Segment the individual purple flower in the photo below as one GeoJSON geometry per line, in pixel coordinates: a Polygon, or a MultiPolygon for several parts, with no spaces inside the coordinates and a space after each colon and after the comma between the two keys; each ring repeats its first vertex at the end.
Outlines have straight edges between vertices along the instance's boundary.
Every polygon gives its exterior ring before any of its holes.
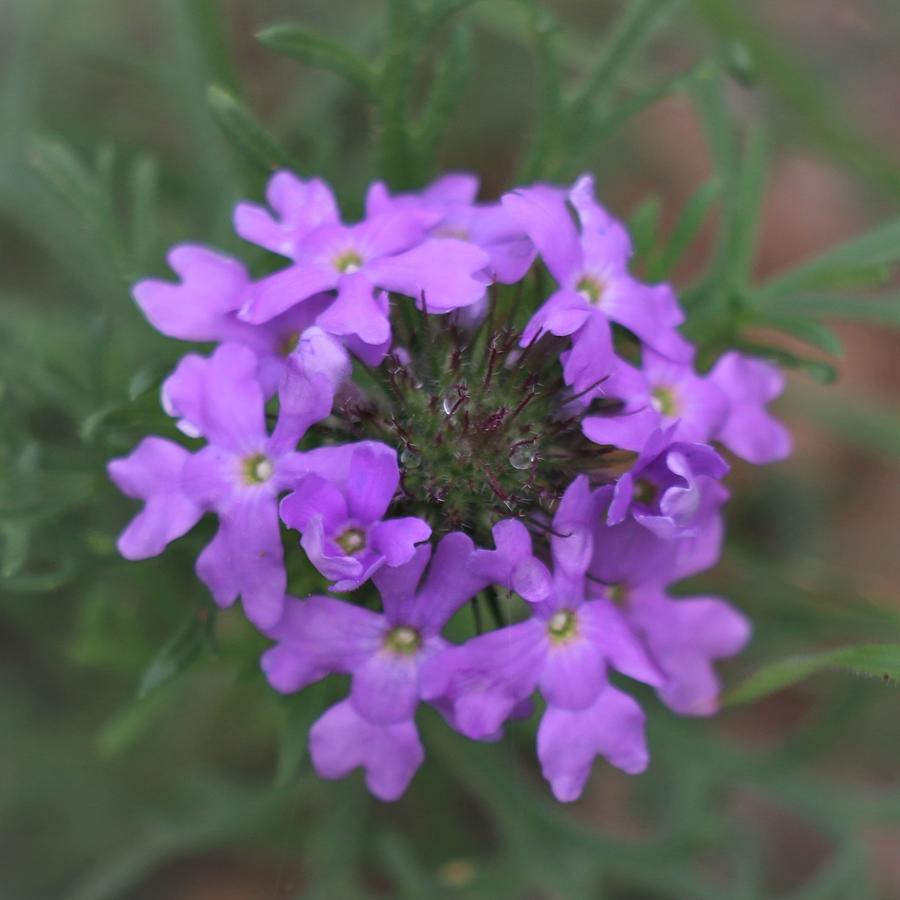
{"type": "Polygon", "coordinates": [[[420,697],[420,672],[424,663],[449,645],[439,634],[455,611],[484,585],[467,567],[474,548],[471,539],[459,532],[446,535],[436,547],[433,559],[431,545],[418,546],[410,562],[395,568],[383,567],[372,577],[382,597],[384,613],[377,613],[340,600],[316,595],[302,601],[289,600],[283,618],[267,632],[278,644],[263,655],[262,668],[273,687],[282,692],[295,691],[334,672],[353,675],[349,700],[329,710],[312,728],[310,747],[314,767],[325,778],[341,777],[356,766],[364,766],[371,791],[386,801],[399,797],[423,759],[413,719],[420,697]]]}
{"type": "MultiPolygon", "coordinates": [[[[660,538],[631,518],[610,527],[599,517],[594,534],[594,553],[590,571],[595,583],[605,583],[607,596],[617,604],[635,631],[640,636],[663,675],[663,682],[655,688],[663,702],[681,715],[709,715],[717,710],[720,685],[713,666],[714,660],[731,656],[740,651],[749,639],[750,627],[745,617],[721,599],[712,597],[671,598],[666,591],[668,585],[714,564],[718,558],[722,538],[721,517],[718,510],[723,498],[714,490],[704,498],[704,509],[696,535],[678,538],[660,538]]],[[[608,504],[613,491],[605,486],[596,495],[601,512],[608,504]]]]}
{"type": "Polygon", "coordinates": [[[251,281],[245,266],[241,262],[198,245],[182,244],[173,248],[168,255],[169,265],[180,279],[177,283],[155,279],[142,280],[133,287],[133,295],[139,307],[153,326],[163,334],[180,340],[202,342],[212,341],[241,343],[252,349],[259,359],[260,376],[269,394],[274,393],[282,373],[285,359],[294,346],[298,337],[332,301],[326,294],[311,298],[307,303],[293,308],[263,324],[252,325],[239,319],[238,312],[246,300],[251,281]]]}
{"type": "Polygon", "coordinates": [[[181,490],[181,471],[190,455],[187,450],[167,440],[156,437],[146,437],[128,457],[110,460],[107,467],[110,478],[123,493],[130,497],[143,500],[144,508],[131,522],[118,538],[117,547],[122,556],[130,560],[142,559],[158,555],[170,542],[187,533],[202,516],[204,510],[181,490]]]}
{"type": "Polygon", "coordinates": [[[276,498],[304,472],[303,455],[294,448],[307,427],[330,412],[333,393],[347,369],[340,366],[340,356],[326,364],[310,345],[317,341],[309,341],[290,359],[281,392],[281,413],[272,435],[268,433],[265,416],[265,396],[257,376],[255,357],[245,346],[223,343],[211,357],[186,356],[163,387],[169,409],[182,418],[182,428],[206,439],[209,444],[186,460],[181,475],[182,489],[190,499],[219,517],[219,531],[197,560],[197,572],[220,606],[229,606],[240,595],[248,618],[261,628],[275,624],[282,612],[286,583],[276,498]]]}
{"type": "Polygon", "coordinates": [[[750,358],[734,351],[721,356],[708,377],[728,398],[730,409],[724,422],[715,434],[716,439],[738,456],[752,463],[762,464],[783,459],[790,455],[792,448],[791,436],[787,429],[766,410],[766,405],[780,395],[784,387],[784,377],[776,366],[766,361],[750,358]]]}
{"type": "Polygon", "coordinates": [[[439,211],[442,217],[429,231],[430,236],[436,238],[451,238],[471,242],[487,253],[490,259],[488,270],[492,280],[508,284],[518,282],[527,272],[534,260],[536,252],[534,245],[522,227],[501,203],[479,204],[474,203],[478,190],[478,179],[472,175],[461,173],[443,176],[418,194],[403,194],[392,197],[382,182],[372,184],[367,197],[366,212],[370,216],[394,209],[424,208],[439,211]]]}
{"type": "Polygon", "coordinates": [[[702,499],[705,486],[722,478],[729,470],[728,464],[707,444],[672,441],[675,425],[654,432],[630,469],[617,480],[607,515],[608,524],[617,524],[629,516],[662,538],[670,538],[691,534],[696,530],[702,508],[702,499]]]}
{"type": "Polygon", "coordinates": [[[538,689],[548,704],[538,732],[538,753],[544,773],[559,800],[573,800],[580,794],[594,757],[599,753],[629,773],[643,770],[648,760],[643,734],[643,713],[634,701],[607,683],[606,675],[608,667],[650,684],[660,684],[661,675],[613,603],[592,593],[586,578],[593,551],[592,527],[599,511],[585,476],[579,476],[567,490],[552,523],[553,585],[546,599],[531,606],[532,619],[482,635],[431,658],[422,671],[422,688],[425,699],[452,702],[452,722],[466,736],[477,739],[493,735],[518,705],[538,689]]]}
{"type": "Polygon", "coordinates": [[[606,353],[611,345],[610,322],[616,322],[633,332],[644,344],[673,359],[685,360],[691,357],[691,346],[676,330],[684,318],[673,293],[667,285],[647,286],[634,279],[628,272],[627,265],[631,250],[630,241],[623,227],[597,204],[593,196],[593,179],[584,175],[566,196],[561,190],[541,185],[520,189],[504,196],[503,205],[528,234],[557,283],[557,290],[530,320],[521,341],[525,346],[547,331],[560,336],[574,335],[593,319],[595,328],[581,335],[579,339],[592,341],[591,355],[606,353]],[[580,229],[576,227],[565,204],[567,198],[578,215],[580,229]]]}
{"type": "Polygon", "coordinates": [[[675,362],[644,347],[641,370],[637,370],[619,359],[609,378],[603,380],[591,396],[607,399],[622,399],[622,408],[609,415],[585,416],[582,427],[585,435],[598,444],[607,444],[638,452],[645,447],[650,436],[656,429],[673,427],[672,439],[685,442],[707,442],[718,432],[730,411],[727,397],[712,381],[697,374],[690,363],[675,362]]]}
{"type": "Polygon", "coordinates": [[[310,473],[298,481],[293,491],[281,501],[280,512],[282,520],[290,527],[302,532],[301,545],[318,571],[333,582],[332,591],[352,591],[368,579],[383,565],[398,566],[408,562],[414,554],[416,545],[430,538],[431,528],[422,519],[414,517],[383,519],[398,486],[400,476],[395,449],[376,442],[364,442],[353,446],[348,466],[340,465],[337,457],[346,457],[348,447],[320,449],[316,455],[317,468],[331,473],[331,477],[310,473]],[[329,463],[329,456],[334,459],[334,468],[329,463]],[[335,477],[335,469],[345,469],[335,477]]]}
{"type": "Polygon", "coordinates": [[[482,274],[489,264],[487,255],[470,243],[449,239],[426,239],[427,230],[441,219],[441,212],[417,206],[378,213],[353,226],[327,221],[302,236],[292,255],[295,264],[254,284],[240,313],[242,319],[256,324],[265,322],[321,292],[334,290],[338,293],[329,308],[316,319],[319,326],[336,335],[355,335],[366,344],[380,345],[390,338],[390,325],[386,308],[379,300],[379,288],[413,297],[419,307],[434,313],[442,313],[477,302],[483,294],[488,279],[482,274]]]}

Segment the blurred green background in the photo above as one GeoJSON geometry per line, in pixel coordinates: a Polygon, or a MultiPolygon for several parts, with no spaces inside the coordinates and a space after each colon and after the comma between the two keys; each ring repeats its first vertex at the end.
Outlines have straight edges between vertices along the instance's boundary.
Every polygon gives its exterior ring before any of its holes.
{"type": "MultiPolygon", "coordinates": [[[[301,173],[327,176],[353,215],[377,166],[370,104],[332,72],[316,70],[263,47],[254,32],[277,21],[301,24],[373,58],[384,49],[387,3],[320,0],[6,0],[0,7],[0,850],[2,900],[258,900],[362,897],[658,900],[900,898],[900,708],[894,686],[830,671],[708,721],[678,720],[647,695],[652,769],[634,780],[599,762],[583,799],[568,808],[554,803],[533,760],[533,725],[518,725],[496,746],[466,743],[426,712],[420,720],[429,756],[405,798],[389,807],[368,797],[358,776],[335,784],[317,781],[304,754],[305,730],[340,684],[284,699],[267,688],[256,665],[263,644],[234,609],[215,618],[191,567],[209,524],[153,560],[133,564],[117,559],[113,540],[134,510],[106,481],[103,464],[148,433],[175,434],[156,403],[158,383],[186,347],[155,335],[129,300],[128,282],[165,271],[164,249],[182,239],[209,243],[259,263],[229,230],[233,202],[261,194],[266,160],[291,159],[301,173]]],[[[466,29],[440,22],[414,70],[414,105],[427,108],[434,58],[455,98],[445,135],[433,141],[439,167],[474,169],[491,198],[525,174],[567,178],[589,167],[605,203],[632,223],[645,265],[674,274],[711,345],[749,339],[781,352],[795,370],[780,410],[794,428],[798,450],[790,462],[762,470],[739,464],[732,478],[731,542],[722,564],[694,587],[722,592],[754,618],[757,634],[748,652],[722,669],[728,686],[774,660],[852,643],[900,641],[898,336],[900,301],[894,270],[900,256],[900,8],[884,0],[514,2],[449,3],[466,29]],[[825,258],[826,292],[816,272],[766,280],[865,232],[871,236],[825,258]],[[704,222],[688,248],[667,243],[686,205],[704,222]],[[694,193],[713,177],[710,215],[694,193]],[[727,307],[726,334],[704,327],[727,307]]]]}

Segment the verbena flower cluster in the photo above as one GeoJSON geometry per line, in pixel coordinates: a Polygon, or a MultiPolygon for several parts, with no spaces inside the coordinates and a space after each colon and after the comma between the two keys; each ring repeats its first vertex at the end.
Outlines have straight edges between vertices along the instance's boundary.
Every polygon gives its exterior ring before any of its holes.
{"type": "Polygon", "coordinates": [[[362,222],[344,225],[328,185],[280,171],[269,182],[266,207],[242,202],[234,213],[236,233],[266,250],[267,273],[252,278],[244,264],[198,245],[177,246],[168,259],[179,281],[143,280],[133,294],[152,326],[174,339],[218,344],[210,355],[187,354],[162,387],[162,403],[192,447],[150,436],[108,469],[120,490],[145,504],[118,541],[127,559],[153,557],[210,513],[218,518],[218,532],[196,561],[196,572],[220,607],[240,601],[249,620],[273,642],[260,663],[274,689],[291,693],[332,674],[350,675],[349,695],[314,722],[310,734],[311,759],[320,776],[337,779],[362,766],[371,792],[387,801],[401,796],[425,756],[414,719],[421,703],[433,706],[453,729],[474,740],[497,740],[507,720],[531,716],[539,696],[538,759],[557,799],[578,798],[598,754],[630,774],[648,766],[643,710],[607,677],[611,671],[651,686],[676,714],[705,715],[716,710],[718,687],[712,661],[738,653],[750,635],[746,618],[717,597],[670,597],[669,586],[716,563],[720,551],[727,465],[715,444],[755,464],[784,458],[790,450],[789,434],[765,410],[784,384],[774,365],[729,351],[704,375],[693,366],[694,348],[678,331],[685,317],[669,284],[647,285],[629,272],[630,236],[596,201],[588,175],[569,190],[543,184],[519,188],[492,205],[476,203],[478,181],[468,174],[448,174],[417,194],[392,195],[381,182],[369,188],[362,222]],[[298,598],[289,593],[293,576],[310,583],[302,555],[322,577],[322,593],[298,598]]]}

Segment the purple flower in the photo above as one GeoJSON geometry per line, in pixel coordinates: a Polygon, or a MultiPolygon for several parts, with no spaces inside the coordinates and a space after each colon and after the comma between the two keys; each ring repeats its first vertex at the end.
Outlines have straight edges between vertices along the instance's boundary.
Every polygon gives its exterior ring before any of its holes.
{"type": "Polygon", "coordinates": [[[538,733],[538,752],[544,772],[559,800],[572,800],[580,794],[594,756],[600,753],[628,772],[642,771],[648,761],[643,735],[643,715],[635,702],[606,683],[606,671],[610,666],[627,675],[650,684],[661,684],[661,675],[618,610],[608,599],[592,594],[586,576],[593,554],[592,527],[599,513],[585,477],[580,476],[565,493],[553,522],[552,554],[554,565],[552,590],[544,601],[531,605],[532,618],[477,637],[433,657],[424,668],[422,678],[423,697],[433,701],[442,699],[452,704],[452,721],[466,736],[477,739],[493,735],[518,705],[538,689],[548,704],[538,733]]]}
{"type": "MultiPolygon", "coordinates": [[[[670,598],[665,589],[669,584],[709,567],[718,560],[722,535],[721,517],[718,512],[723,497],[714,489],[703,498],[703,510],[695,536],[662,539],[631,518],[611,527],[599,519],[594,534],[594,555],[590,570],[594,580],[607,584],[606,595],[618,605],[635,631],[642,639],[665,678],[656,689],[662,701],[682,715],[709,715],[717,709],[719,683],[712,664],[713,660],[734,655],[746,644],[751,630],[746,618],[724,601],[712,597],[670,598]]],[[[609,502],[612,492],[607,486],[596,493],[601,512],[609,502]]]]}
{"type": "Polygon", "coordinates": [[[399,484],[399,472],[395,450],[374,441],[336,448],[323,448],[314,452],[314,464],[326,477],[313,472],[303,477],[292,492],[281,501],[281,519],[290,527],[302,532],[301,545],[318,571],[334,582],[331,590],[342,591],[354,590],[383,565],[398,566],[409,562],[415,551],[415,546],[430,537],[431,529],[421,518],[407,517],[384,520],[384,516],[399,484]]]}
{"type": "Polygon", "coordinates": [[[724,422],[714,436],[738,456],[752,463],[762,464],[783,459],[790,455],[792,448],[791,435],[783,425],[766,411],[766,405],[780,395],[784,387],[784,377],[775,365],[731,351],[720,358],[708,377],[728,398],[730,410],[724,422]]]}
{"type": "Polygon", "coordinates": [[[315,768],[325,778],[341,777],[359,764],[366,769],[369,788],[383,800],[393,800],[402,793],[423,758],[412,717],[420,700],[419,674],[424,663],[447,646],[440,633],[454,612],[484,585],[467,566],[474,548],[470,539],[461,533],[451,533],[440,540],[429,568],[431,545],[418,546],[410,562],[395,568],[382,567],[372,577],[382,596],[383,615],[343,601],[320,596],[289,602],[283,618],[267,633],[279,643],[263,655],[262,667],[271,684],[280,692],[294,691],[333,672],[353,675],[349,700],[331,709],[312,727],[310,747],[315,768]]]}
{"type": "Polygon", "coordinates": [[[152,279],[141,281],[133,287],[133,295],[142,312],[156,329],[167,336],[188,341],[236,342],[250,347],[258,355],[260,375],[268,394],[274,393],[283,370],[284,360],[295,344],[298,337],[328,305],[330,299],[326,294],[310,299],[308,303],[291,309],[261,325],[252,325],[239,319],[238,312],[246,300],[250,280],[245,266],[240,262],[198,245],[183,244],[173,248],[168,255],[169,265],[180,278],[178,283],[152,279]]]}
{"type": "Polygon", "coordinates": [[[296,443],[309,426],[329,413],[335,388],[345,370],[313,349],[318,342],[313,334],[291,358],[281,393],[281,414],[271,437],[265,422],[265,396],[257,376],[255,357],[247,348],[234,344],[222,344],[210,358],[187,355],[163,387],[170,411],[182,417],[182,428],[206,439],[209,444],[186,460],[181,473],[181,488],[194,503],[219,515],[219,531],[197,560],[197,572],[220,606],[229,606],[240,594],[248,617],[259,627],[270,627],[281,615],[286,587],[277,505],[277,495],[292,485],[305,470],[303,455],[295,451],[296,443]]]}
{"type": "Polygon", "coordinates": [[[673,427],[673,439],[686,442],[707,442],[716,434],[728,415],[729,405],[726,396],[710,379],[699,376],[690,363],[677,363],[645,347],[642,356],[642,370],[637,370],[619,359],[609,378],[598,386],[592,395],[610,399],[621,399],[623,407],[619,414],[584,417],[583,430],[587,437],[599,444],[607,444],[638,452],[645,447],[651,434],[658,429],[673,427]]]}
{"type": "Polygon", "coordinates": [[[430,229],[429,236],[436,238],[450,238],[471,242],[488,254],[490,261],[488,272],[493,280],[506,284],[518,282],[529,269],[535,258],[535,247],[521,226],[502,204],[475,204],[479,181],[476,177],[468,174],[453,174],[442,177],[418,194],[405,194],[391,197],[383,183],[377,182],[369,189],[366,205],[367,216],[371,216],[397,209],[423,208],[440,212],[442,218],[430,229]]]}
{"type": "Polygon", "coordinates": [[[428,230],[441,219],[441,212],[421,206],[401,207],[374,214],[355,226],[346,226],[336,221],[324,221],[298,239],[292,253],[294,265],[254,284],[240,313],[242,319],[256,324],[266,322],[323,291],[337,291],[336,299],[316,320],[321,327],[336,335],[355,335],[365,344],[380,345],[390,339],[389,311],[376,288],[412,296],[420,307],[434,313],[442,313],[477,302],[483,294],[488,279],[482,274],[489,264],[489,257],[472,244],[458,240],[425,238],[428,230]]]}
{"type": "Polygon", "coordinates": [[[620,523],[629,515],[642,525],[664,539],[695,533],[703,508],[702,500],[705,489],[728,472],[729,466],[711,446],[700,443],[671,442],[676,425],[667,429],[654,432],[629,471],[620,477],[616,483],[607,515],[608,524],[620,523]]]}
{"type": "Polygon", "coordinates": [[[502,197],[503,205],[531,238],[558,285],[558,289],[534,315],[522,337],[525,346],[546,330],[560,336],[573,335],[594,319],[595,328],[579,338],[592,341],[592,354],[604,353],[611,344],[609,322],[616,322],[633,332],[644,344],[673,359],[687,360],[692,352],[690,345],[675,329],[685,320],[671,289],[665,285],[651,287],[638,282],[628,273],[627,264],[631,251],[630,241],[623,227],[608,215],[593,199],[593,180],[588,176],[582,176],[566,197],[561,190],[541,185],[521,189],[502,197]],[[567,198],[577,213],[580,229],[576,227],[566,206],[567,198]]]}

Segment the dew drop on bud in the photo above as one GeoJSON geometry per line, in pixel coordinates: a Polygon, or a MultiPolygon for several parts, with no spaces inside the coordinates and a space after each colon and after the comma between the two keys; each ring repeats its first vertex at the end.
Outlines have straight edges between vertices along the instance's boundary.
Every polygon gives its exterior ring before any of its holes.
{"type": "Polygon", "coordinates": [[[520,445],[514,448],[510,453],[509,460],[512,467],[518,470],[525,470],[530,468],[535,458],[534,450],[532,445],[520,445]]]}
{"type": "Polygon", "coordinates": [[[441,405],[443,412],[449,416],[458,402],[459,398],[458,394],[456,390],[451,390],[444,394],[441,399],[441,405]]]}
{"type": "Polygon", "coordinates": [[[400,452],[400,464],[406,469],[413,469],[418,468],[421,464],[421,457],[417,451],[407,446],[400,452]]]}

